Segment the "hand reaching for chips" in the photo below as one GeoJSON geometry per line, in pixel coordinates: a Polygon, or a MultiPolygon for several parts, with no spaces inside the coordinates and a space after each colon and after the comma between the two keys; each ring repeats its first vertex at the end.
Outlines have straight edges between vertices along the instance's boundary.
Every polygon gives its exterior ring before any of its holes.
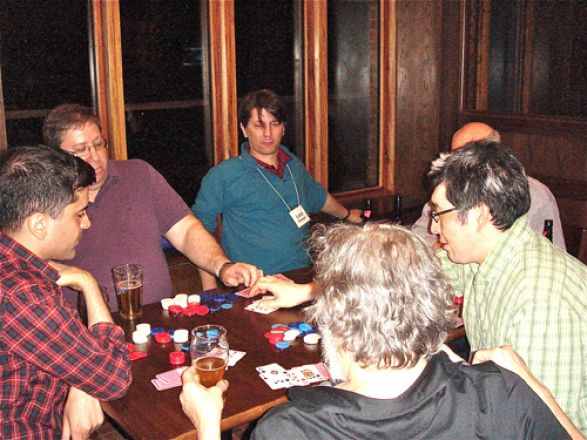
{"type": "Polygon", "coordinates": [[[260,278],[254,286],[250,290],[249,297],[270,292],[273,296],[267,297],[260,302],[260,305],[267,308],[290,308],[314,299],[314,284],[297,284],[281,274],[271,276],[267,276],[260,278]]]}

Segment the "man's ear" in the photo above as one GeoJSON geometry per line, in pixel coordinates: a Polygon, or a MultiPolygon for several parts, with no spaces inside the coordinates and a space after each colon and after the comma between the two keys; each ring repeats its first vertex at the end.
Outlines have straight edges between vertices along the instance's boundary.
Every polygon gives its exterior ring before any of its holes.
{"type": "Polygon", "coordinates": [[[247,138],[248,138],[247,134],[245,130],[245,128],[241,122],[239,125],[244,137],[247,138]]]}
{"type": "Polygon", "coordinates": [[[475,211],[473,218],[476,220],[478,230],[482,230],[486,226],[492,224],[492,216],[489,208],[486,204],[482,204],[472,209],[475,211]]]}
{"type": "Polygon", "coordinates": [[[44,240],[47,234],[48,223],[49,219],[49,215],[42,213],[32,213],[25,221],[25,227],[29,233],[35,237],[39,240],[44,240]]]}

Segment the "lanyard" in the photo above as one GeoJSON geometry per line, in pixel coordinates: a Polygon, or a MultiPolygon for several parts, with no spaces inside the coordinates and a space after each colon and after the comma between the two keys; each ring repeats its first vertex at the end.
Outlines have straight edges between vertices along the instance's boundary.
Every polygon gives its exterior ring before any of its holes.
{"type": "MultiPolygon", "coordinates": [[[[286,207],[288,211],[291,211],[291,209],[283,197],[271,183],[259,168],[257,168],[257,170],[262,177],[278,196],[286,207]]],[[[298,191],[296,183],[288,164],[286,164],[286,167],[289,172],[290,175],[293,183],[296,194],[297,200],[297,206],[300,206],[300,200],[298,191]]]]}

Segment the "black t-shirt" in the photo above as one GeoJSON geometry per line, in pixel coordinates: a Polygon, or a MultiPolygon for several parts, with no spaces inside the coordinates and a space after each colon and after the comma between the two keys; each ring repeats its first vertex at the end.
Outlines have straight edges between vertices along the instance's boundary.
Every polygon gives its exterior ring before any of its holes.
{"type": "Polygon", "coordinates": [[[569,439],[568,435],[549,409],[521,378],[491,362],[475,366],[451,362],[443,352],[433,356],[416,382],[401,395],[393,399],[373,399],[353,392],[325,386],[312,387],[293,387],[289,392],[290,402],[271,409],[260,421],[252,436],[254,440],[275,439],[283,440],[296,439],[440,439],[569,439]]]}

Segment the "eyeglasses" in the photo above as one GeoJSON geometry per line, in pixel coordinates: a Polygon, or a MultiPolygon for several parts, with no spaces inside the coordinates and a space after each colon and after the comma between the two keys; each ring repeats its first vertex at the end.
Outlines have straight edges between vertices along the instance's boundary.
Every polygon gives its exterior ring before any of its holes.
{"type": "Polygon", "coordinates": [[[439,223],[440,216],[451,212],[459,209],[455,207],[442,211],[438,212],[434,211],[431,211],[431,216],[433,220],[437,223],[439,223]]]}
{"type": "Polygon", "coordinates": [[[108,141],[103,137],[99,137],[91,143],[81,143],[75,145],[67,152],[79,158],[83,158],[87,157],[90,153],[91,148],[94,148],[96,152],[98,152],[104,149],[108,148],[108,141]]]}

